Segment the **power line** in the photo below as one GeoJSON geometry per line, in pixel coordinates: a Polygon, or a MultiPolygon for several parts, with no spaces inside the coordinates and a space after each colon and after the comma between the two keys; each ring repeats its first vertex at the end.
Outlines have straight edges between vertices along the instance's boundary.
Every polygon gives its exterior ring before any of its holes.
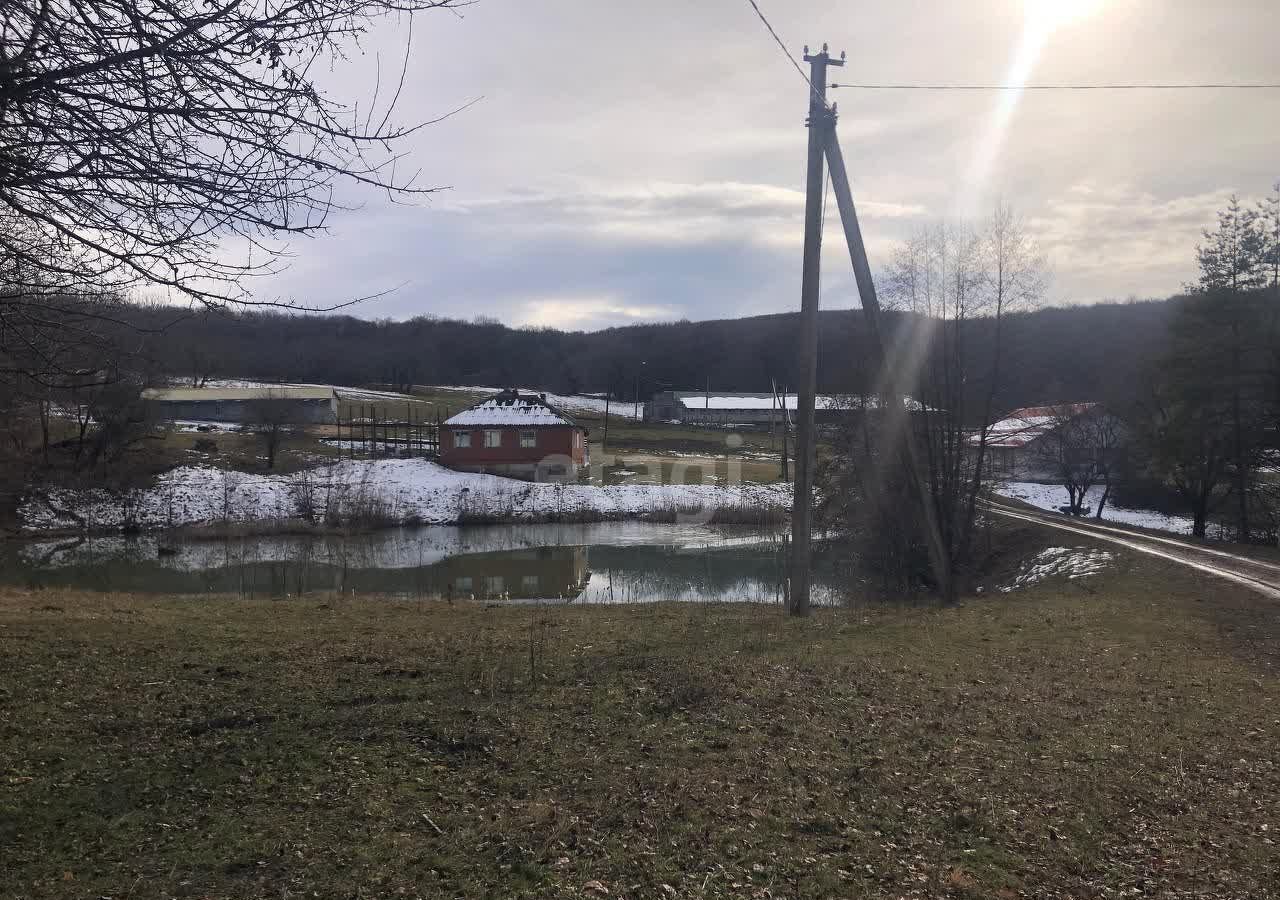
{"type": "Polygon", "coordinates": [[[879,90],[946,91],[1100,91],[1123,90],[1263,90],[1280,89],[1280,83],[1111,83],[1089,84],[1039,84],[1019,85],[997,84],[921,84],[899,83],[833,83],[829,87],[839,89],[879,90]]]}
{"type": "Polygon", "coordinates": [[[774,40],[786,58],[809,87],[815,97],[823,102],[824,108],[827,104],[811,82],[810,78],[804,71],[802,67],[783,42],[774,28],[768,20],[755,0],[747,0],[757,16],[774,40]]]}

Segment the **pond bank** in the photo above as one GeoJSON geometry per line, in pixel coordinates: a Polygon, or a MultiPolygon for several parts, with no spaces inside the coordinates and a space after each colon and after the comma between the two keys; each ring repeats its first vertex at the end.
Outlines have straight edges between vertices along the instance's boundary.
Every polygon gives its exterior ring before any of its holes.
{"type": "Polygon", "coordinates": [[[424,524],[572,523],[636,520],[660,522],[775,524],[784,520],[792,499],[789,484],[687,485],[630,484],[626,485],[535,484],[494,476],[457,472],[421,459],[346,461],[290,474],[250,474],[205,467],[179,467],[158,477],[152,486],[127,491],[53,489],[29,494],[19,508],[19,522],[25,533],[106,533],[128,531],[188,530],[216,535],[261,529],[271,533],[353,530],[424,524]]]}

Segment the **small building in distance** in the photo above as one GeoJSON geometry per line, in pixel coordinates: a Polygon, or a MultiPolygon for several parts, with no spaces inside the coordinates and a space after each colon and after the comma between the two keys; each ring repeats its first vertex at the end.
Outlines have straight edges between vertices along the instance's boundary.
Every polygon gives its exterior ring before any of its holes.
{"type": "Polygon", "coordinates": [[[249,424],[267,422],[294,424],[332,424],[338,420],[338,397],[333,387],[281,385],[256,387],[150,388],[143,390],[141,395],[152,417],[161,420],[182,420],[249,424]]]}
{"type": "MultiPolygon", "coordinates": [[[[729,392],[662,391],[654,395],[645,405],[645,421],[730,426],[739,425],[767,426],[775,422],[781,422],[784,414],[792,420],[798,407],[798,397],[794,393],[775,396],[769,393],[729,392]]],[[[815,418],[819,424],[838,421],[847,411],[848,404],[833,396],[818,395],[815,401],[815,418]]]]}
{"type": "Polygon", "coordinates": [[[544,394],[531,394],[509,389],[474,404],[451,417],[442,424],[440,438],[440,464],[459,470],[494,474],[540,481],[573,481],[589,463],[586,429],[578,425],[574,419],[548,403],[544,394]]]}
{"type": "MultiPolygon", "coordinates": [[[[1061,478],[1064,468],[1089,467],[1098,471],[1109,466],[1114,473],[1123,462],[1126,433],[1123,425],[1099,403],[1088,402],[1051,405],[1016,409],[988,427],[984,457],[984,468],[989,479],[1055,482],[1061,478]]],[[[982,436],[975,432],[968,439],[971,451],[976,451],[982,436]]]]}

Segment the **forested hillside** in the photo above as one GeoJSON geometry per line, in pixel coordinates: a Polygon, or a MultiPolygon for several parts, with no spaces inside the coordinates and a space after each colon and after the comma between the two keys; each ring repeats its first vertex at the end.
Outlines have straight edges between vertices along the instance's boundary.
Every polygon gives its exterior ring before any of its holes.
{"type": "MultiPolygon", "coordinates": [[[[589,333],[510,327],[488,320],[465,322],[424,316],[402,322],[365,320],[346,315],[296,315],[250,312],[239,314],[206,313],[181,319],[150,347],[157,373],[198,381],[210,377],[250,377],[275,380],[347,383],[525,385],[563,392],[614,390],[616,396],[631,397],[638,383],[642,395],[665,386],[681,389],[768,390],[772,380],[794,387],[797,315],[785,314],[726,320],[636,325],[589,333]]],[[[1144,366],[1164,349],[1171,303],[1155,301],[1045,309],[1006,317],[1003,341],[1007,370],[1019,373],[999,390],[1002,406],[1113,397],[1139,387],[1144,366]]],[[[861,311],[841,310],[822,313],[820,390],[839,391],[866,388],[861,311]]],[[[966,325],[965,339],[972,342],[975,359],[982,359],[994,342],[991,320],[979,319],[966,325]]],[[[892,315],[893,336],[907,341],[914,317],[892,315]]],[[[156,325],[173,320],[174,310],[150,308],[143,314],[156,325]]]]}

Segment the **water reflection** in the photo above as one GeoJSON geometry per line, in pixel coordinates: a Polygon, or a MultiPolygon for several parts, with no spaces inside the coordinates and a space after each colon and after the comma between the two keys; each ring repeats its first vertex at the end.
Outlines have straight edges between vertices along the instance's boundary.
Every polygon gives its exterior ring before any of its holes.
{"type": "MultiPolygon", "coordinates": [[[[288,536],[172,544],[150,536],[33,543],[5,548],[0,580],[32,587],[67,587],[147,593],[220,594],[273,598],[313,594],[387,594],[427,599],[513,602],[635,603],[661,601],[783,602],[784,545],[779,534],[744,527],[654,525],[642,523],[604,523],[598,524],[477,527],[428,527],[345,537],[288,536]]],[[[815,599],[834,604],[839,596],[834,573],[820,562],[815,570],[815,599]]]]}

